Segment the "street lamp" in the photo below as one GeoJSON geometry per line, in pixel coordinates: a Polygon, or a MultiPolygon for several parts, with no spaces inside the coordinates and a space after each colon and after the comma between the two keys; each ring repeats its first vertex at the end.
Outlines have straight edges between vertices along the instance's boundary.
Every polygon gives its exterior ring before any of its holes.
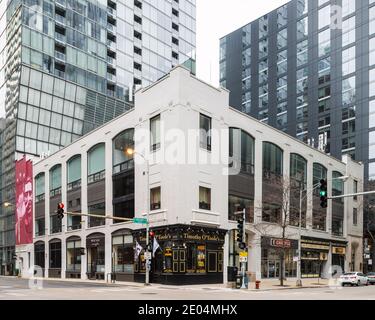
{"type": "Polygon", "coordinates": [[[4,205],[3,206],[6,208],[13,206],[13,204],[8,202],[6,202],[2,204],[4,205]]]}
{"type": "MultiPolygon", "coordinates": [[[[307,193],[308,189],[302,189],[302,186],[300,190],[299,217],[299,236],[298,255],[297,276],[297,284],[296,282],[297,287],[302,287],[301,262],[301,256],[302,246],[301,242],[302,238],[302,202],[306,197],[307,199],[307,193]],[[303,192],[306,192],[306,194],[303,198],[303,192]]],[[[341,177],[335,178],[330,181],[341,180],[345,182],[351,177],[349,176],[343,176],[341,177]]],[[[312,192],[314,192],[320,185],[320,183],[317,183],[317,184],[313,186],[312,192]]]]}
{"type": "Polygon", "coordinates": [[[142,154],[137,152],[132,148],[128,148],[126,149],[126,153],[130,156],[132,156],[136,154],[140,156],[145,160],[147,169],[146,174],[147,172],[147,196],[146,211],[147,217],[146,215],[147,220],[146,229],[146,269],[145,284],[146,286],[150,285],[149,280],[150,268],[149,249],[149,209],[150,203],[149,196],[150,192],[149,187],[149,160],[142,154]]]}

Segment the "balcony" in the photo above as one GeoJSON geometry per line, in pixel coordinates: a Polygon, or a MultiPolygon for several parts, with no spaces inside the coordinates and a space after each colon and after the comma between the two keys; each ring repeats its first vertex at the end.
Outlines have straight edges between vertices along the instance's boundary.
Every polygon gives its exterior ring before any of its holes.
{"type": "Polygon", "coordinates": [[[115,17],[117,13],[116,9],[113,8],[109,6],[108,5],[107,10],[108,14],[115,17]]]}
{"type": "Polygon", "coordinates": [[[107,26],[107,30],[114,34],[116,34],[116,29],[118,28],[114,25],[110,23],[108,23],[107,26]]]}
{"type": "Polygon", "coordinates": [[[107,55],[107,60],[108,64],[109,64],[114,66],[116,63],[116,59],[112,57],[108,56],[107,55]]]}
{"type": "Polygon", "coordinates": [[[55,17],[55,21],[61,24],[65,25],[66,23],[66,18],[58,14],[56,14],[55,17]]]}
{"type": "Polygon", "coordinates": [[[66,36],[60,33],[56,32],[55,33],[55,40],[56,40],[65,44],[66,42],[66,36]]]}
{"type": "Polygon", "coordinates": [[[116,47],[116,42],[113,41],[109,39],[107,39],[107,45],[112,51],[116,51],[117,50],[116,47]]]}
{"type": "Polygon", "coordinates": [[[59,52],[60,51],[55,51],[55,58],[65,62],[66,58],[66,57],[65,53],[59,52]]]}
{"type": "Polygon", "coordinates": [[[116,83],[116,75],[112,74],[113,73],[108,73],[107,71],[107,80],[112,82],[116,83]]]}

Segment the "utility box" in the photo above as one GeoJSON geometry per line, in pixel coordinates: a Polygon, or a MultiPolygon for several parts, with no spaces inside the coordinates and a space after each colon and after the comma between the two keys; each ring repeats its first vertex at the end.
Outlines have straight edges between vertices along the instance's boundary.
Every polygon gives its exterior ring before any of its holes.
{"type": "Polygon", "coordinates": [[[242,285],[242,275],[237,275],[236,278],[236,289],[241,289],[242,285]]]}
{"type": "Polygon", "coordinates": [[[234,282],[236,281],[236,277],[238,273],[238,267],[233,266],[229,266],[227,267],[228,273],[228,280],[226,281],[230,282],[234,282]]]}

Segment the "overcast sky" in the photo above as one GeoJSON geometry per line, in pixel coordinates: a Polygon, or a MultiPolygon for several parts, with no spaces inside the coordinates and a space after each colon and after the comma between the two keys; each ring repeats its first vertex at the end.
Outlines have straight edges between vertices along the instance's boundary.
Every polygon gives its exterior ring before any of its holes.
{"type": "Polygon", "coordinates": [[[219,86],[219,39],[225,35],[233,31],[288,2],[288,0],[197,0],[197,73],[198,77],[216,86],[219,86]]]}

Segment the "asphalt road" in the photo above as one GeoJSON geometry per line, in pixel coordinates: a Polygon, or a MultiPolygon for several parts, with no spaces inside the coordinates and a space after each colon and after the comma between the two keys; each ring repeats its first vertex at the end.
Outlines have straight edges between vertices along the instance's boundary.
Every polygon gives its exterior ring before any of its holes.
{"type": "Polygon", "coordinates": [[[191,286],[182,286],[174,287],[158,285],[154,285],[147,287],[136,285],[107,285],[99,283],[79,282],[70,282],[50,280],[43,280],[39,287],[34,287],[34,283],[29,283],[28,280],[13,278],[8,278],[0,277],[0,300],[110,300],[184,300],[375,300],[375,286],[361,287],[316,288],[272,290],[266,291],[250,291],[235,290],[219,287],[201,286],[197,287],[191,286]]]}

